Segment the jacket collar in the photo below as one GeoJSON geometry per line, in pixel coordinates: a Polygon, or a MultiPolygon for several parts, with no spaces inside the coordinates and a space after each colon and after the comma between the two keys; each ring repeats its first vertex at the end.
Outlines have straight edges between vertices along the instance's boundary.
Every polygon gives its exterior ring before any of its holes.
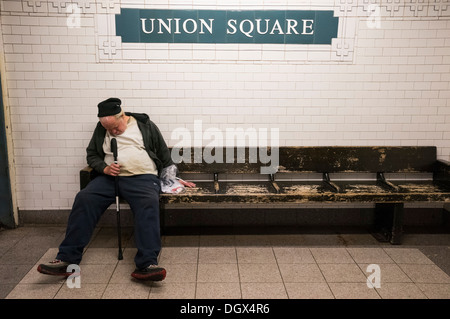
{"type": "Polygon", "coordinates": [[[144,113],[139,113],[125,112],[125,115],[129,116],[133,116],[137,121],[144,123],[148,123],[149,119],[150,119],[148,115],[144,113]]]}

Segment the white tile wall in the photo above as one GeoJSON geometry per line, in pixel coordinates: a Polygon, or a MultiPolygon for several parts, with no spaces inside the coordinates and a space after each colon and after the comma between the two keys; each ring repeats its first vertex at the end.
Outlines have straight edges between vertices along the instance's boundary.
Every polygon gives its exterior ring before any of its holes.
{"type": "MultiPolygon", "coordinates": [[[[203,120],[203,128],[280,128],[280,145],[437,145],[440,159],[450,160],[450,9],[445,9],[444,2],[401,1],[382,3],[381,29],[370,28],[366,23],[367,1],[333,0],[311,1],[269,0],[262,1],[226,0],[163,0],[127,1],[81,0],[76,2],[82,9],[81,28],[67,28],[66,1],[2,0],[1,4],[2,62],[6,67],[7,98],[12,124],[17,184],[18,207],[22,210],[51,209],[69,209],[78,188],[78,170],[85,165],[85,150],[96,122],[97,102],[111,96],[121,97],[126,111],[147,112],[158,125],[170,146],[178,142],[170,139],[172,130],[180,127],[193,128],[194,120],[203,120]],[[148,8],[253,9],[276,9],[335,8],[339,16],[358,16],[348,22],[354,30],[352,57],[347,61],[332,60],[332,51],[307,51],[286,45],[191,44],[121,45],[115,55],[101,50],[110,39],[101,37],[112,27],[98,23],[108,20],[107,15],[119,12],[121,6],[148,8]]],[[[381,1],[368,1],[379,6],[381,1]]]]}

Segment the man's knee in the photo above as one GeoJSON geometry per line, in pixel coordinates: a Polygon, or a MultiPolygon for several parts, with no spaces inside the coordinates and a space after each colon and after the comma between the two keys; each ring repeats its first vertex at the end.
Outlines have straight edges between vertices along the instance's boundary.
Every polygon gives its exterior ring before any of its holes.
{"type": "Polygon", "coordinates": [[[93,197],[93,194],[85,189],[83,189],[76,194],[74,201],[74,203],[87,203],[91,201],[93,197]]]}

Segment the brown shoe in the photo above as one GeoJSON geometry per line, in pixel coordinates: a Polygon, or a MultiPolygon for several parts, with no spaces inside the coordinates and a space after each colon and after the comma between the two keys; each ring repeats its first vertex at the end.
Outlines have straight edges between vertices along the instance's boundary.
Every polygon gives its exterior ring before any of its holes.
{"type": "Polygon", "coordinates": [[[69,271],[68,273],[67,268],[70,264],[70,263],[56,259],[48,263],[44,264],[40,264],[37,269],[37,271],[43,274],[68,277],[74,273],[70,272],[69,271]]]}
{"type": "Polygon", "coordinates": [[[136,279],[143,280],[160,281],[164,280],[166,276],[166,270],[163,268],[156,265],[151,265],[147,267],[140,269],[136,268],[134,272],[130,275],[136,279]]]}

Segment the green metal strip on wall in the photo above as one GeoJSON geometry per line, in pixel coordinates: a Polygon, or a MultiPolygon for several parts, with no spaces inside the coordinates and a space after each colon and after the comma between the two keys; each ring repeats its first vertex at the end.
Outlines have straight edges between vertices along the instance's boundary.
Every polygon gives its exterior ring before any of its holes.
{"type": "Polygon", "coordinates": [[[116,35],[122,37],[122,43],[252,43],[307,44],[331,44],[331,39],[337,37],[339,18],[333,16],[333,11],[320,10],[312,11],[288,10],[172,10],[137,9],[121,9],[121,14],[116,15],[116,35]]]}

